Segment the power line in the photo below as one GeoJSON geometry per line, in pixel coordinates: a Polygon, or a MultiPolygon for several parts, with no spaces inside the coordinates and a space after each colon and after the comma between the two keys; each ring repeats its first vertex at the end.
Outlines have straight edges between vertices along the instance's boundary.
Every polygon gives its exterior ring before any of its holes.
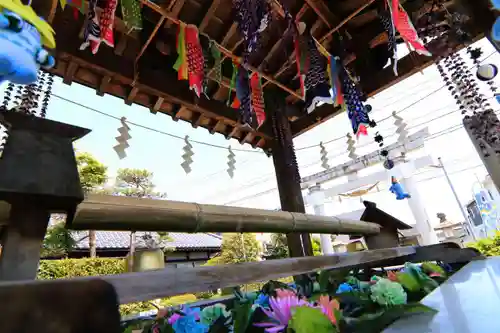
{"type": "MultiPolygon", "coordinates": [[[[437,138],[451,133],[461,128],[463,128],[462,123],[458,125],[452,126],[431,135],[427,138],[424,139],[424,141],[430,141],[437,138]]],[[[224,206],[226,204],[238,202],[267,194],[277,190],[277,188],[273,188],[271,189],[265,190],[261,192],[245,197],[241,199],[235,199],[225,203],[224,202],[224,206]]],[[[320,161],[319,160],[314,162],[307,165],[301,166],[298,167],[300,168],[305,168],[319,163],[320,161]]],[[[255,182],[255,184],[260,184],[264,182],[262,182],[255,182]]],[[[262,178],[264,177],[259,177],[262,178]]]]}
{"type": "MultiPolygon", "coordinates": [[[[120,117],[114,116],[104,112],[92,107],[85,105],[81,103],[70,100],[64,97],[58,95],[54,93],[50,94],[55,97],[65,101],[76,105],[86,109],[117,120],[121,119],[120,117]]],[[[126,123],[147,130],[174,138],[184,140],[184,137],[180,136],[156,129],[143,125],[127,120],[126,123]]],[[[228,147],[209,143],[201,141],[195,140],[190,139],[189,142],[212,147],[227,150],[228,147]]],[[[252,153],[257,153],[262,154],[263,152],[256,150],[250,150],[244,149],[232,148],[233,151],[247,152],[252,153]]]]}

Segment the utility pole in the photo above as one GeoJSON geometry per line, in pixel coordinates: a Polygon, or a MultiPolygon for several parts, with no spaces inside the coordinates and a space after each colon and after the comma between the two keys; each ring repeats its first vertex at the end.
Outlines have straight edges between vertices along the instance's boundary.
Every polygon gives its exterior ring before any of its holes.
{"type": "Polygon", "coordinates": [[[465,209],[461,203],[459,198],[451,181],[451,180],[443,163],[441,157],[438,158],[439,163],[439,167],[442,169],[451,190],[454,196],[462,214],[464,219],[464,223],[468,224],[469,229],[474,240],[476,240],[476,237],[473,229],[465,209]]]}

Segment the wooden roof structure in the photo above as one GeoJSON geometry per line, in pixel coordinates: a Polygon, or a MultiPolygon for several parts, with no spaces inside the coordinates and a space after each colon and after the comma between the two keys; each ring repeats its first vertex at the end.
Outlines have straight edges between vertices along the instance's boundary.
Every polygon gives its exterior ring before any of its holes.
{"type": "MultiPolygon", "coordinates": [[[[65,84],[76,82],[94,89],[98,95],[110,94],[123,99],[128,106],[134,103],[147,107],[154,113],[160,112],[170,116],[176,121],[180,119],[191,123],[193,127],[204,127],[211,133],[220,133],[226,137],[261,148],[269,152],[273,135],[271,127],[267,121],[258,131],[238,126],[239,112],[226,105],[225,100],[228,94],[231,60],[241,55],[243,40],[233,19],[232,0],[160,0],[156,1],[140,0],[142,5],[143,27],[141,31],[126,31],[119,8],[116,12],[114,49],[102,45],[95,56],[88,50],[80,51],[83,33],[84,16],[79,14],[76,19],[70,1],[63,11],[57,0],[34,0],[32,5],[39,14],[47,18],[56,32],[56,48],[57,66],[50,71],[63,78],[65,84]],[[211,79],[209,88],[210,100],[204,97],[198,98],[188,87],[187,82],[177,81],[177,73],[171,68],[177,57],[175,44],[178,21],[197,25],[200,31],[218,43],[225,59],[223,66],[223,79],[220,85],[211,79]]],[[[395,76],[390,65],[386,68],[368,59],[386,46],[388,37],[377,15],[377,8],[382,4],[383,0],[341,0],[337,1],[315,0],[287,0],[286,4],[295,18],[305,24],[315,38],[334,54],[343,52],[342,61],[361,78],[360,83],[365,94],[371,96],[433,63],[435,57],[419,56],[414,52],[399,60],[399,76],[395,76]],[[345,40],[341,51],[337,46],[338,36],[345,40]]],[[[272,5],[274,19],[261,38],[262,47],[250,57],[249,64],[263,75],[264,94],[274,87],[287,92],[287,116],[291,123],[292,135],[297,136],[339,113],[341,109],[328,105],[319,106],[309,115],[304,110],[304,102],[297,98],[299,85],[293,50],[293,40],[282,38],[288,25],[283,18],[283,8],[278,0],[269,0],[272,5]]],[[[401,0],[417,29],[421,32],[426,30],[425,19],[436,0],[401,0]]],[[[454,3],[448,0],[438,0],[442,8],[454,7],[454,3]]],[[[432,40],[426,46],[432,53],[433,47],[440,41],[432,40]]],[[[100,0],[97,7],[103,7],[100,0]]]]}

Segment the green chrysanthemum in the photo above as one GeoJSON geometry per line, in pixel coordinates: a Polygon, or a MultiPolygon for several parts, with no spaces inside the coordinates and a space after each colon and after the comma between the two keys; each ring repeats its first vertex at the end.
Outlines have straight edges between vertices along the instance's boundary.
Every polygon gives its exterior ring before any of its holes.
{"type": "Polygon", "coordinates": [[[372,285],[370,289],[371,293],[371,299],[375,302],[381,305],[386,306],[401,305],[407,303],[407,295],[403,288],[399,283],[391,281],[387,279],[383,278],[379,278],[376,283],[372,285]]]}
{"type": "Polygon", "coordinates": [[[209,326],[213,324],[218,318],[222,316],[226,318],[230,317],[230,312],[226,310],[226,306],[222,304],[214,304],[216,305],[206,307],[202,310],[201,315],[201,323],[209,326]]]}

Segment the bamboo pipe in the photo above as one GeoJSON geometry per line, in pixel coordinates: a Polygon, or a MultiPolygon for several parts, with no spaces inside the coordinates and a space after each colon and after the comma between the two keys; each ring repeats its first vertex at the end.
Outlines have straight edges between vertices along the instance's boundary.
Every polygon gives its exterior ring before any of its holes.
{"type": "MultiPolygon", "coordinates": [[[[303,97],[298,93],[277,81],[274,77],[268,75],[260,71],[256,68],[248,64],[244,65],[247,69],[253,72],[260,74],[263,78],[272,83],[288,93],[300,99],[303,97]]],[[[148,0],[141,0],[141,4],[142,3],[157,12],[163,16],[168,20],[178,25],[184,22],[169,15],[166,10],[148,0]]],[[[214,41],[214,43],[225,56],[230,58],[234,61],[238,63],[242,64],[242,59],[236,56],[223,46],[214,41]]]]}
{"type": "Polygon", "coordinates": [[[273,211],[201,204],[162,200],[92,194],[83,202],[79,205],[74,221],[69,224],[69,228],[80,230],[121,230],[144,231],[197,232],[259,232],[282,233],[300,232],[340,234],[377,234],[380,230],[380,225],[372,223],[331,217],[279,211],[273,211]]]}

